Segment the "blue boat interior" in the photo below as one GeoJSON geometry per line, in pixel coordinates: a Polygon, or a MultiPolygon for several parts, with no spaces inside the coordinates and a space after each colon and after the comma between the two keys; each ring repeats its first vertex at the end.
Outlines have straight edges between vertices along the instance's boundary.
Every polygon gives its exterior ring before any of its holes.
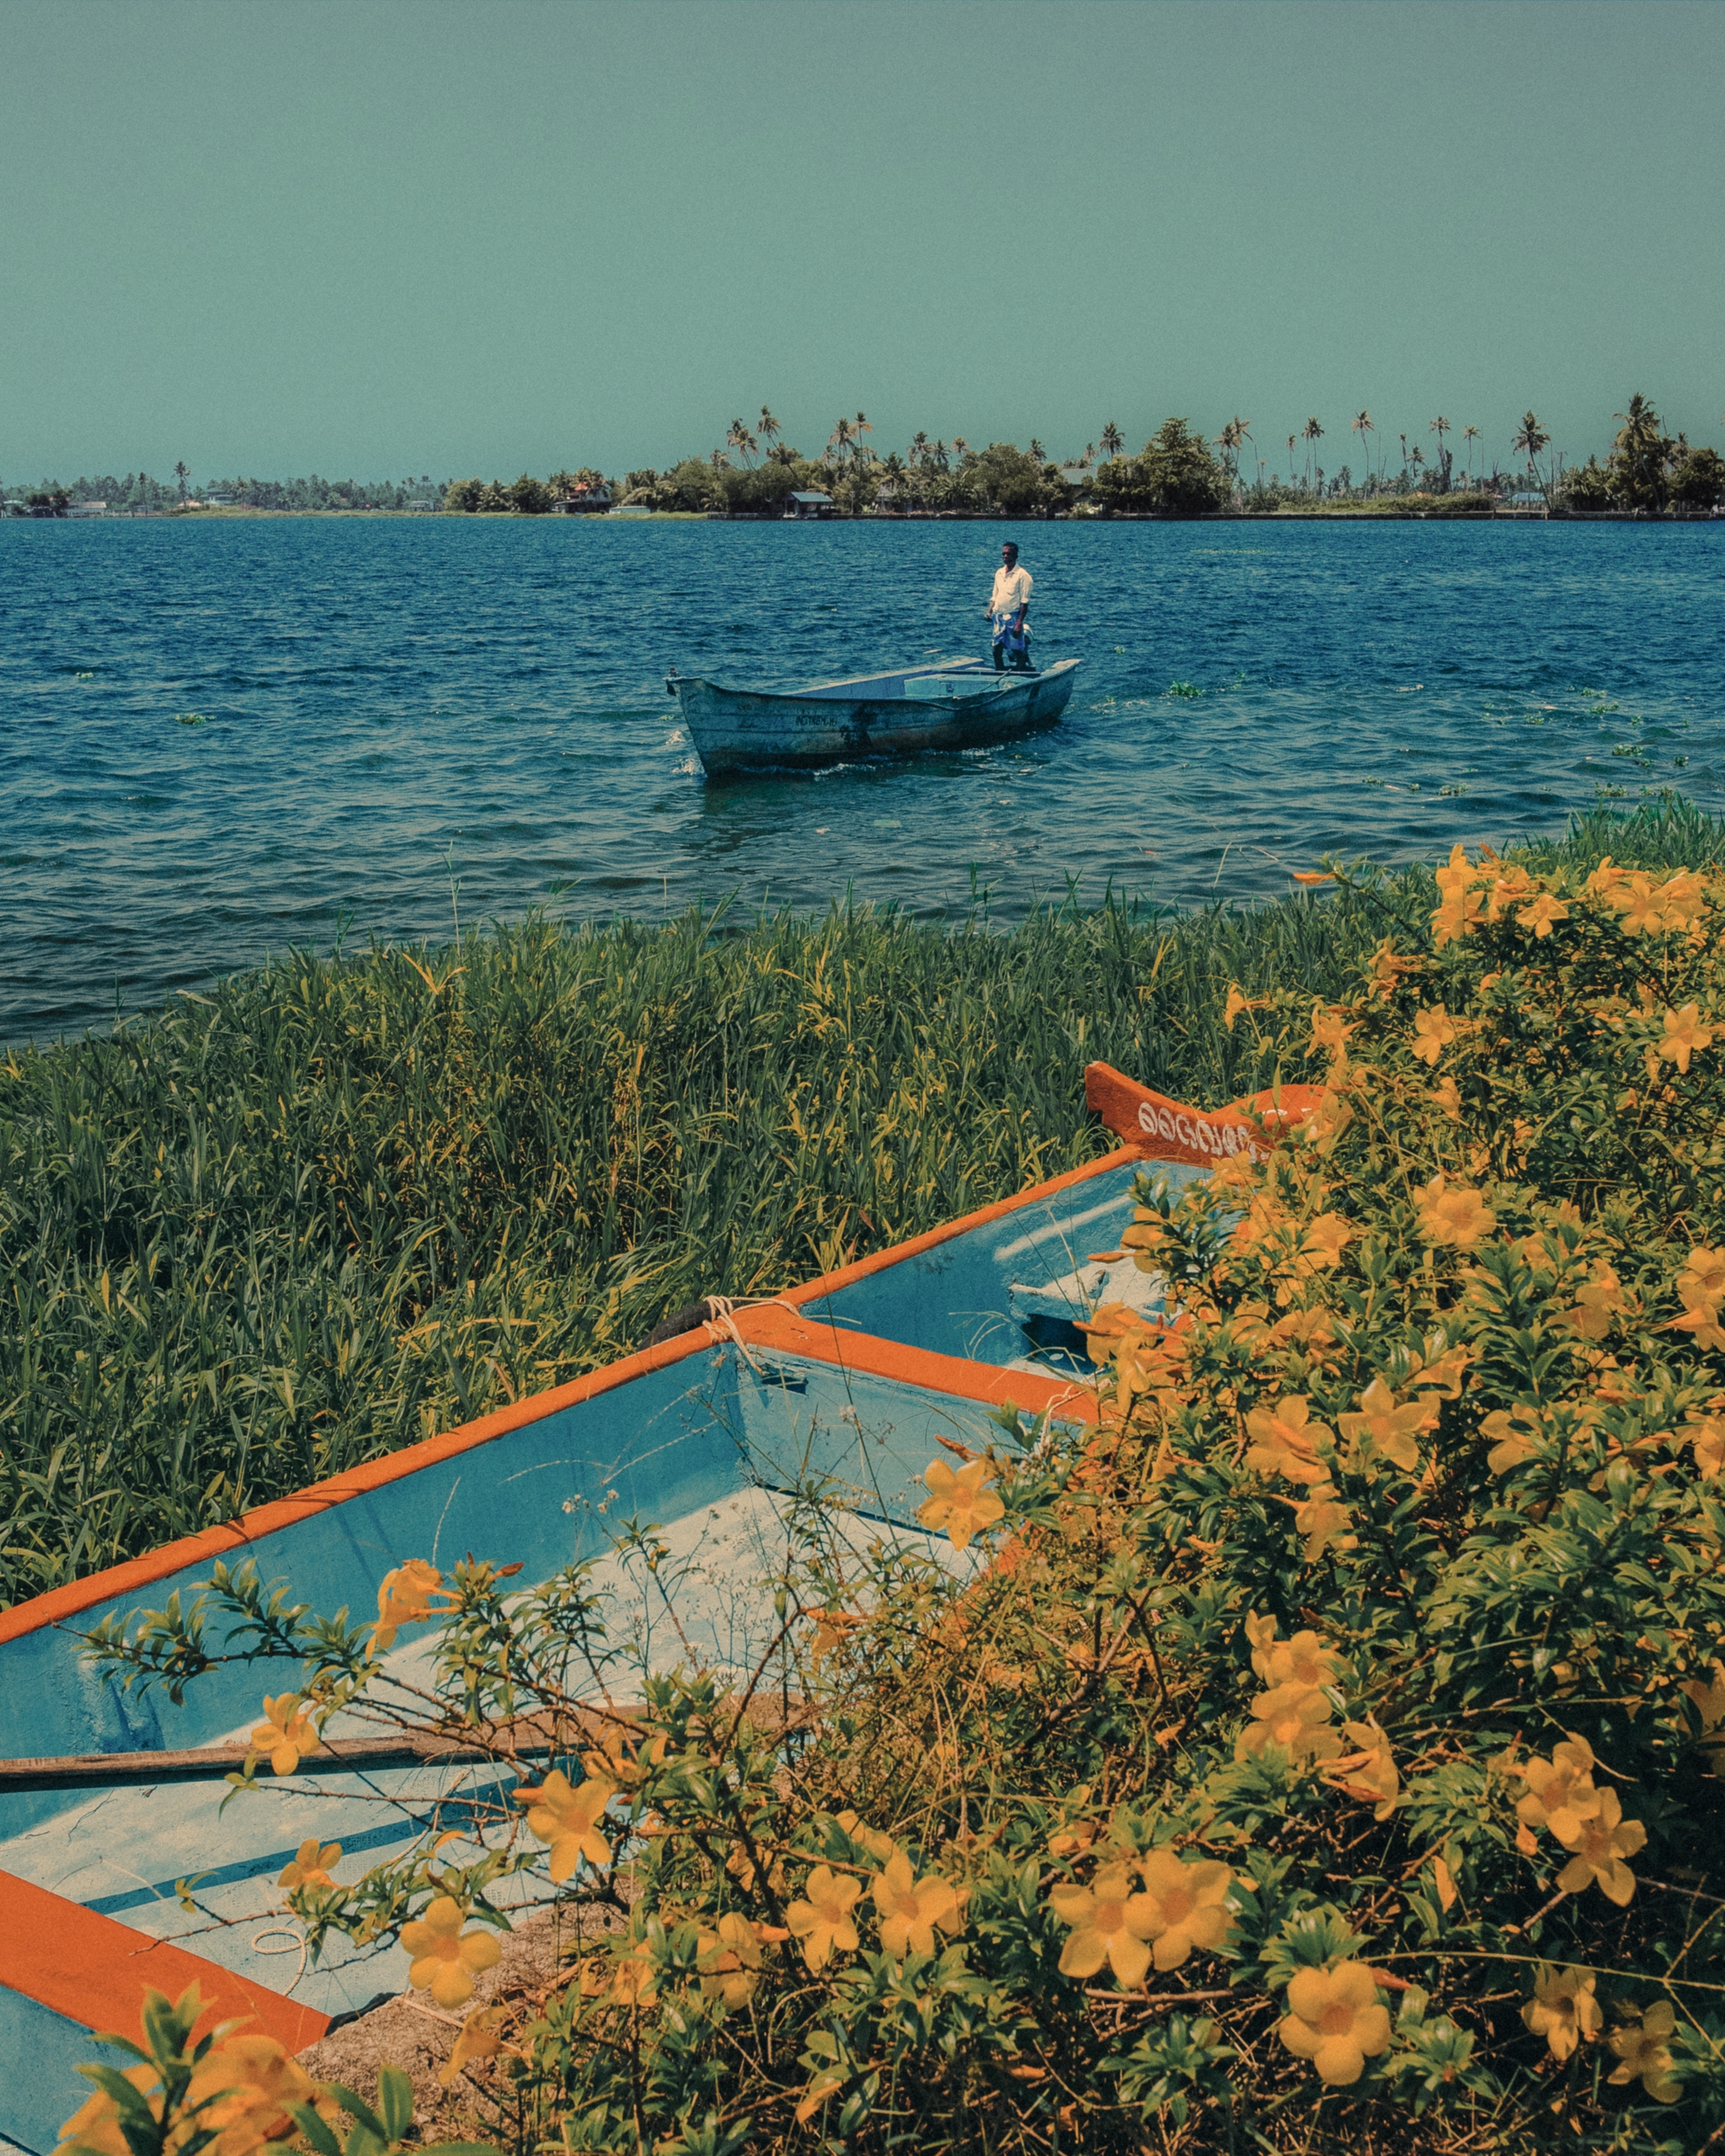
{"type": "Polygon", "coordinates": [[[1142,1272],[1118,1240],[1132,1218],[1134,1188],[1141,1176],[1177,1191],[1207,1174],[1201,1166],[1132,1161],[1101,1171],[1060,1191],[1034,1198],[1007,1213],[801,1306],[809,1319],[1005,1369],[1031,1369],[1055,1377],[1091,1373],[1086,1339],[1076,1327],[1104,1302],[1123,1302],[1151,1316],[1165,1311],[1165,1284],[1157,1274],[1142,1272]]]}

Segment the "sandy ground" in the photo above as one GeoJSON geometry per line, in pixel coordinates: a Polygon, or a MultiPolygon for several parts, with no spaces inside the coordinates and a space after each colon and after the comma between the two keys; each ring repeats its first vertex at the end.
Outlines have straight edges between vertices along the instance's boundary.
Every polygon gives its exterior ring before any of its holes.
{"type": "Polygon", "coordinates": [[[560,1981],[568,1981],[576,1957],[624,1921],[614,1909],[566,1905],[522,1920],[512,1933],[499,1934],[503,1955],[498,1966],[477,1977],[474,1998],[458,2014],[444,2014],[424,1992],[409,1992],[334,2030],[300,2055],[300,2063],[316,2080],[342,2084],[369,2103],[375,2103],[380,2066],[394,2064],[408,2074],[414,2086],[416,2128],[425,2141],[441,2139],[493,2140],[503,2127],[492,2091],[507,2103],[507,2075],[496,2075],[496,2062],[472,2068],[447,2091],[437,2079],[467,2014],[499,2002],[508,2010],[504,2032],[535,2019],[560,1981]]]}

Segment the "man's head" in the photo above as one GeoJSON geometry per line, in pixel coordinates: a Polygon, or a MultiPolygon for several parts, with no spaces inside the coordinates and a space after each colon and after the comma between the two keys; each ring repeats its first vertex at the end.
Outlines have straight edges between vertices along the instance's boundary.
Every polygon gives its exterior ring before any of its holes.
{"type": "Polygon", "coordinates": [[[1014,542],[1007,541],[1002,544],[1002,555],[1004,565],[1010,568],[1016,566],[1019,549],[1014,542]]]}

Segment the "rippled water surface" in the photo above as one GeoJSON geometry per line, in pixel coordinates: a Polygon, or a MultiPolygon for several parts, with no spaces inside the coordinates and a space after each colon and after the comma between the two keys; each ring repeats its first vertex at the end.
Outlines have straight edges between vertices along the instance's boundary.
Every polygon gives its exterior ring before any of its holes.
{"type": "Polygon", "coordinates": [[[1329,849],[1395,860],[1560,824],[1569,808],[1666,785],[1725,807],[1725,726],[1719,681],[1725,529],[1502,523],[1060,523],[1022,530],[1039,655],[1084,661],[1064,724],[1027,744],[807,775],[706,782],[662,688],[666,666],[740,681],[870,671],[930,654],[985,650],[982,611],[1004,527],[988,523],[825,525],[441,519],[0,523],[0,1039],[72,1031],[298,944],[448,932],[455,881],[463,921],[543,906],[570,916],[660,916],[695,899],[817,906],[845,892],[933,917],[962,916],[982,891],[997,921],[1069,888],[1094,901],[1109,887],[1182,902],[1270,894],[1329,849]]]}

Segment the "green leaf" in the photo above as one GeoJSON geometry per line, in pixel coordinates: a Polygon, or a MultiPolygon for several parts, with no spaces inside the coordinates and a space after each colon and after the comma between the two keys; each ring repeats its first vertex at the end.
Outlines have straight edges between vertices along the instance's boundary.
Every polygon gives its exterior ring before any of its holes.
{"type": "Polygon", "coordinates": [[[392,2137],[384,2122],[360,2096],[343,2084],[331,2084],[330,2092],[342,2109],[356,2121],[372,2135],[386,2147],[392,2137]]]}
{"type": "Polygon", "coordinates": [[[302,2134],[318,2156],[342,2156],[342,2147],[331,2129],[313,2108],[308,2105],[296,2105],[289,2108],[302,2134]]]}
{"type": "Polygon", "coordinates": [[[412,2086],[408,2076],[398,2067],[386,2065],[380,2070],[379,2093],[384,2128],[387,2140],[392,2143],[401,2140],[412,2122],[414,2105],[412,2086]]]}

